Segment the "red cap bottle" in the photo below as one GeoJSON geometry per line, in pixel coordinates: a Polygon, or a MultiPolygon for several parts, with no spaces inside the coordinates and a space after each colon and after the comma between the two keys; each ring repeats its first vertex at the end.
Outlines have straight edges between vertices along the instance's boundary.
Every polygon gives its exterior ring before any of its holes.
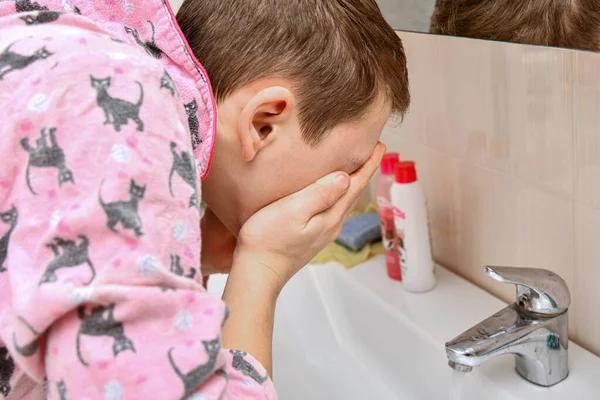
{"type": "Polygon", "coordinates": [[[399,162],[399,153],[393,152],[389,153],[387,153],[383,156],[380,167],[381,169],[381,174],[384,175],[393,175],[394,173],[394,169],[395,165],[399,162]]]}
{"type": "Polygon", "coordinates": [[[393,209],[391,203],[390,193],[394,180],[394,167],[399,161],[399,154],[394,152],[384,154],[380,167],[381,172],[376,179],[376,188],[377,200],[381,222],[382,239],[384,244],[386,263],[388,276],[395,280],[401,280],[401,274],[399,254],[396,244],[396,234],[394,224],[393,209]]]}
{"type": "Polygon", "coordinates": [[[394,225],[398,239],[398,248],[401,267],[401,273],[404,289],[411,292],[425,292],[434,288],[436,283],[435,271],[431,250],[431,239],[429,234],[426,201],[421,182],[417,180],[417,172],[413,161],[399,162],[395,168],[394,175],[395,181],[391,188],[390,192],[394,215],[394,225]]]}
{"type": "Polygon", "coordinates": [[[398,162],[395,166],[394,172],[395,176],[395,181],[398,183],[405,184],[412,183],[417,181],[417,176],[416,171],[415,162],[411,161],[406,161],[402,162],[398,162]]]}

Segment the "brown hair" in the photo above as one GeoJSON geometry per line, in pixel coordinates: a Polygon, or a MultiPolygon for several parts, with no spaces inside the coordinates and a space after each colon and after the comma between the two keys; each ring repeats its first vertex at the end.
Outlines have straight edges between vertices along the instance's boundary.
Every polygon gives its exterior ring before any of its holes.
{"type": "Polygon", "coordinates": [[[281,77],[292,80],[298,99],[299,115],[304,140],[313,146],[319,143],[334,126],[361,118],[380,93],[384,93],[393,111],[403,115],[407,110],[410,100],[406,58],[401,40],[383,18],[375,0],[186,0],[177,15],[178,22],[195,55],[207,70],[217,101],[221,101],[246,84],[268,77],[281,77]]]}
{"type": "Polygon", "coordinates": [[[438,34],[550,46],[587,50],[600,50],[600,1],[596,0],[437,0],[435,9],[431,19],[430,32],[438,34]]]}

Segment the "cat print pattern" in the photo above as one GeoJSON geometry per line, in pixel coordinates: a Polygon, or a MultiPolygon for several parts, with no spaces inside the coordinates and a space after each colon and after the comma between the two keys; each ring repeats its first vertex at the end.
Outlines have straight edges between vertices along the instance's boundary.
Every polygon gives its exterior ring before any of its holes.
{"type": "Polygon", "coordinates": [[[15,43],[11,43],[0,55],[0,82],[9,73],[15,71],[24,69],[37,61],[44,60],[53,55],[53,53],[47,50],[48,49],[44,46],[29,55],[23,55],[10,50],[15,43]]]}
{"type": "Polygon", "coordinates": [[[24,21],[27,25],[35,25],[49,23],[53,22],[58,20],[63,13],[62,12],[46,11],[42,11],[35,14],[31,14],[20,17],[20,19],[24,21]]]}
{"type": "Polygon", "coordinates": [[[196,99],[192,99],[194,100],[184,105],[185,110],[188,117],[188,124],[191,136],[193,150],[195,150],[202,142],[199,135],[199,127],[200,129],[199,120],[197,115],[198,107],[196,99]]]}
{"type": "Polygon", "coordinates": [[[4,224],[9,225],[9,229],[0,239],[0,273],[8,271],[4,264],[7,260],[8,248],[9,244],[11,235],[15,228],[17,224],[18,218],[18,212],[15,206],[13,204],[12,207],[7,211],[0,213],[0,218],[4,224]]]}
{"type": "Polygon", "coordinates": [[[42,6],[38,3],[37,2],[33,2],[30,0],[16,0],[15,3],[16,12],[20,13],[34,11],[46,11],[50,10],[46,6],[42,6]]]}
{"type": "MultiPolygon", "coordinates": [[[[171,261],[170,272],[171,272],[179,276],[184,276],[184,269],[181,265],[180,256],[175,254],[171,254],[171,261]]],[[[190,272],[185,277],[193,280],[196,274],[196,269],[194,268],[190,268],[190,272]]]]}
{"type": "Polygon", "coordinates": [[[149,20],[146,22],[150,25],[152,32],[151,40],[145,42],[140,39],[138,31],[129,27],[125,26],[124,28],[127,34],[131,35],[134,39],[137,44],[144,48],[147,53],[152,56],[158,59],[162,58],[162,52],[157,46],[155,42],[155,29],[154,24],[149,20]]]}
{"type": "Polygon", "coordinates": [[[125,100],[113,97],[108,93],[111,83],[111,77],[99,79],[90,76],[92,88],[96,89],[97,94],[96,98],[98,106],[104,111],[105,117],[104,125],[111,124],[117,132],[120,132],[122,125],[127,125],[130,119],[137,124],[137,131],[144,131],[144,124],[139,115],[144,98],[144,92],[142,84],[138,81],[135,82],[139,86],[140,92],[139,100],[135,103],[131,103],[125,100]]]}
{"type": "Polygon", "coordinates": [[[173,175],[176,173],[194,190],[189,200],[189,207],[199,207],[199,203],[197,191],[197,187],[198,183],[197,179],[196,170],[192,156],[189,152],[183,151],[179,154],[176,150],[177,146],[175,142],[171,142],[170,146],[173,157],[173,164],[170,172],[169,181],[169,189],[172,196],[174,196],[172,185],[173,175]]]}
{"type": "Polygon", "coordinates": [[[21,139],[21,146],[29,155],[29,159],[26,170],[26,182],[28,187],[32,194],[36,195],[37,193],[32,187],[30,179],[30,170],[32,167],[41,168],[54,168],[58,170],[58,184],[60,188],[66,182],[75,183],[72,171],[66,165],[66,160],[64,150],[57,144],[56,137],[56,128],[50,128],[47,132],[46,128],[41,128],[40,138],[36,139],[36,147],[32,147],[29,142],[28,138],[21,139]]]}
{"type": "Polygon", "coordinates": [[[161,79],[160,89],[166,88],[171,94],[173,96],[178,92],[174,82],[173,81],[171,77],[166,70],[165,70],[161,79]]]}
{"type": "Polygon", "coordinates": [[[12,392],[11,379],[15,370],[15,366],[14,361],[10,355],[8,351],[7,347],[0,347],[0,392],[5,399],[12,392]]]}
{"type": "Polygon", "coordinates": [[[177,375],[183,383],[184,387],[184,393],[183,397],[187,397],[191,395],[205,379],[211,375],[216,364],[218,354],[221,348],[220,339],[218,338],[210,341],[201,341],[208,357],[208,360],[204,363],[198,366],[187,373],[182,372],[177,365],[173,358],[173,348],[169,350],[168,357],[172,367],[177,375]]]}
{"type": "Polygon", "coordinates": [[[84,235],[79,235],[80,243],[78,244],[73,240],[66,240],[56,236],[51,243],[45,245],[52,251],[54,258],[47,266],[39,282],[40,286],[47,283],[56,282],[58,278],[56,273],[59,269],[70,268],[86,265],[91,269],[91,277],[84,285],[88,285],[93,281],[96,275],[94,266],[89,256],[89,247],[90,243],[88,238],[84,235]]]}
{"type": "MultiPolygon", "coordinates": [[[[171,259],[170,272],[176,275],[188,278],[193,280],[197,272],[195,268],[191,267],[189,272],[186,276],[184,269],[181,265],[180,255],[175,254],[171,254],[171,259]]],[[[175,289],[165,287],[161,287],[161,291],[165,292],[171,289],[171,290],[175,291],[175,289]]]]}
{"type": "Polygon", "coordinates": [[[236,370],[240,372],[244,375],[249,377],[259,384],[263,384],[268,378],[268,375],[261,376],[252,364],[245,360],[246,352],[235,350],[229,350],[233,357],[232,367],[236,370]]]}
{"type": "Polygon", "coordinates": [[[67,400],[68,396],[68,394],[65,382],[63,381],[65,380],[61,380],[56,383],[56,385],[57,391],[59,395],[59,400],[67,400]]]}
{"type": "Polygon", "coordinates": [[[106,214],[108,220],[107,223],[108,228],[117,234],[116,226],[120,223],[124,229],[132,229],[137,237],[144,235],[141,217],[138,212],[139,204],[144,198],[146,189],[146,185],[142,186],[138,184],[131,178],[129,193],[131,199],[124,201],[117,201],[109,203],[105,203],[101,196],[102,184],[100,188],[99,201],[106,214]]]}
{"type": "Polygon", "coordinates": [[[81,336],[104,337],[109,337],[113,339],[112,348],[112,353],[115,358],[122,352],[127,351],[131,351],[135,353],[135,348],[133,342],[125,334],[123,323],[116,320],[114,316],[115,304],[111,304],[107,306],[97,306],[93,308],[90,314],[86,314],[86,307],[81,305],[78,309],[78,316],[81,322],[76,339],[76,349],[79,360],[85,367],[90,366],[85,360],[81,352],[81,336]]]}
{"type": "Polygon", "coordinates": [[[28,329],[35,337],[35,338],[26,344],[21,347],[18,343],[17,338],[15,333],[13,333],[13,345],[16,351],[21,355],[25,357],[30,357],[34,355],[37,351],[39,342],[39,338],[40,334],[37,330],[33,328],[31,324],[26,320],[20,316],[18,318],[22,324],[24,324],[28,329]]]}

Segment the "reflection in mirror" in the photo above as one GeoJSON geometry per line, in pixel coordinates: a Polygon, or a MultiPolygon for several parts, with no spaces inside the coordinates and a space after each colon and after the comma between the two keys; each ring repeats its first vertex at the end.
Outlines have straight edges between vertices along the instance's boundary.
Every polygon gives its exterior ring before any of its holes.
{"type": "Polygon", "coordinates": [[[381,9],[388,21],[395,29],[454,36],[576,49],[596,51],[600,51],[600,0],[378,0],[381,9]]]}

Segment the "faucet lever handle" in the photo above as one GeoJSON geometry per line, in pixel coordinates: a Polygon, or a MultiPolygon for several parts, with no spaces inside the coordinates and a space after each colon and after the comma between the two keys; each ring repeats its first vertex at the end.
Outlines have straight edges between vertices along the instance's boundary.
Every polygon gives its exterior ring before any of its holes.
{"type": "Polygon", "coordinates": [[[498,266],[485,266],[485,274],[500,282],[516,284],[517,306],[523,310],[539,314],[556,315],[563,313],[568,309],[571,300],[569,290],[564,280],[558,275],[548,270],[532,268],[500,267],[498,266]]]}

